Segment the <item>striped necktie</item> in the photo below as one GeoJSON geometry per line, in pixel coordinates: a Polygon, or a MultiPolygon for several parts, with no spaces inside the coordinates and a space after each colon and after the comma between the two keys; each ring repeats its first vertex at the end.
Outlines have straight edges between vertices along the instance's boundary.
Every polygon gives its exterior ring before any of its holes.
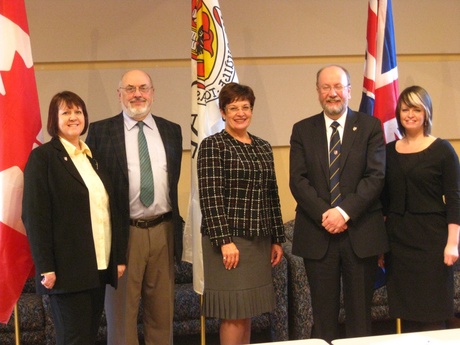
{"type": "Polygon", "coordinates": [[[153,175],[151,163],[146,139],[143,130],[144,122],[140,121],[137,124],[139,128],[138,137],[139,154],[140,166],[140,199],[143,204],[148,207],[153,203],[154,197],[154,190],[153,175]]]}
{"type": "Polygon", "coordinates": [[[331,125],[333,131],[330,139],[329,162],[330,182],[331,206],[334,207],[339,205],[342,199],[341,196],[339,184],[340,178],[340,160],[341,148],[340,135],[338,131],[339,123],[335,121],[331,125]]]}

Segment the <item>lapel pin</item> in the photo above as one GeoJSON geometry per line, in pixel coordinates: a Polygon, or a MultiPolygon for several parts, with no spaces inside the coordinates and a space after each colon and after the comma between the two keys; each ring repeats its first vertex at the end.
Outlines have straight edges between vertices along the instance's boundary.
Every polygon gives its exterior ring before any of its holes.
{"type": "Polygon", "coordinates": [[[64,160],[67,161],[69,159],[66,157],[64,157],[64,160]]]}

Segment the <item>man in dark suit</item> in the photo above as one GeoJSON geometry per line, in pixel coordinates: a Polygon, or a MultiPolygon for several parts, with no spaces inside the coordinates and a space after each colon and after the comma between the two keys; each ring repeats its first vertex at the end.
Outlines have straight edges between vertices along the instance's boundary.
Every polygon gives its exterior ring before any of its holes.
{"type": "Polygon", "coordinates": [[[171,344],[173,333],[172,327],[174,299],[174,253],[179,260],[182,252],[182,219],[179,213],[177,188],[180,172],[182,153],[182,138],[180,126],[165,119],[151,114],[154,92],[153,84],[150,76],[141,70],[133,70],[124,74],[119,84],[118,95],[123,111],[114,117],[90,124],[86,142],[100,162],[105,165],[110,173],[115,188],[117,206],[122,214],[125,233],[129,238],[127,255],[128,263],[124,279],[120,280],[118,290],[108,289],[105,303],[108,326],[108,344],[133,345],[138,344],[137,323],[139,304],[142,296],[145,344],[171,344]],[[147,162],[146,168],[149,172],[149,178],[145,178],[143,161],[147,162]],[[143,197],[144,190],[148,195],[147,199],[143,197]],[[144,180],[148,180],[150,184],[144,185],[144,180]],[[146,148],[142,149],[141,140],[146,148]]]}
{"type": "Polygon", "coordinates": [[[382,128],[379,119],[348,109],[348,102],[351,96],[349,72],[342,67],[333,65],[322,68],[317,74],[316,87],[323,112],[296,123],[293,127],[290,154],[290,189],[297,202],[293,244],[293,254],[303,257],[310,285],[314,321],[313,336],[330,342],[338,337],[338,323],[341,283],[343,287],[347,337],[364,336],[371,334],[371,304],[377,264],[377,255],[388,251],[388,245],[379,198],[384,183],[385,163],[385,148],[382,128]],[[339,139],[333,143],[329,153],[330,141],[333,132],[339,139]]]}

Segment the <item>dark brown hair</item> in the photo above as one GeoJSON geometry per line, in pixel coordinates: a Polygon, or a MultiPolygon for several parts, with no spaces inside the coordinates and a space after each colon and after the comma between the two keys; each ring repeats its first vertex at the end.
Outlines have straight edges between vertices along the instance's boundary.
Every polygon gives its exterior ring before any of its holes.
{"type": "Polygon", "coordinates": [[[253,90],[248,86],[240,84],[232,82],[225,85],[221,90],[219,94],[219,108],[224,112],[227,105],[236,101],[241,101],[248,100],[252,109],[255,102],[255,96],[253,90]]]}
{"type": "Polygon", "coordinates": [[[73,106],[80,107],[83,113],[85,121],[84,128],[81,134],[85,134],[89,125],[87,109],[85,104],[83,100],[76,94],[70,91],[63,91],[58,93],[51,99],[48,113],[47,130],[50,136],[54,138],[58,138],[59,126],[59,109],[63,103],[70,108],[73,106]]]}

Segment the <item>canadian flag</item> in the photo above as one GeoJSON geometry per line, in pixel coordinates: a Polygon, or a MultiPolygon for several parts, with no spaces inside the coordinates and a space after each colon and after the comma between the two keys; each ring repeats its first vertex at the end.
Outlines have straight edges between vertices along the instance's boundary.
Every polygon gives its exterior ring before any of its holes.
{"type": "Polygon", "coordinates": [[[32,149],[43,142],[41,121],[31,49],[29,33],[24,0],[0,0],[0,194],[1,198],[0,203],[0,323],[7,323],[24,286],[26,279],[33,274],[34,268],[28,241],[21,218],[23,187],[23,170],[32,149]]]}

